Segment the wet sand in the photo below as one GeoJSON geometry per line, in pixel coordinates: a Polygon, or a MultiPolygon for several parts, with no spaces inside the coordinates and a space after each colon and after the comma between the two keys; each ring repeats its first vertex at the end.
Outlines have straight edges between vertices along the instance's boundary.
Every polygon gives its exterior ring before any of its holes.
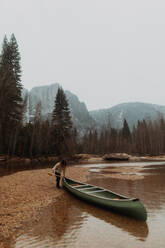
{"type": "MultiPolygon", "coordinates": [[[[17,172],[11,175],[4,176],[0,178],[0,247],[6,247],[5,244],[8,238],[14,237],[14,233],[19,230],[29,221],[33,222],[38,222],[38,213],[42,207],[46,207],[51,203],[58,197],[62,196],[63,192],[63,189],[56,189],[55,176],[53,175],[51,176],[47,173],[51,173],[51,169],[47,169],[31,170],[17,172]]],[[[88,172],[88,168],[78,168],[73,166],[69,166],[66,172],[66,176],[71,177],[78,180],[85,181],[88,172]]]]}

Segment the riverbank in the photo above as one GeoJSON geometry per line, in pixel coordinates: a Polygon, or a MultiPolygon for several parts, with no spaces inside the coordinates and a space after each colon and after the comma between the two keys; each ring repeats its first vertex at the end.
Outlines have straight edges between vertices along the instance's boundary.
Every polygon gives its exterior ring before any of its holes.
{"type": "MultiPolygon", "coordinates": [[[[74,155],[70,161],[71,164],[80,164],[85,162],[90,163],[102,163],[108,161],[108,162],[119,161],[139,162],[148,161],[165,161],[165,155],[153,156],[150,155],[140,156],[131,155],[126,153],[110,153],[108,154],[101,155],[91,154],[78,154],[74,155]]],[[[43,157],[34,158],[30,159],[31,158],[14,157],[10,158],[4,155],[0,155],[0,166],[5,165],[15,167],[20,167],[25,166],[27,167],[34,166],[33,168],[38,165],[40,166],[43,165],[49,165],[51,166],[58,162],[58,157],[54,156],[48,157],[43,156],[43,157]]]]}
{"type": "MultiPolygon", "coordinates": [[[[31,170],[21,171],[10,175],[4,176],[0,178],[0,247],[6,247],[5,244],[8,238],[14,236],[16,231],[20,229],[24,226],[26,222],[31,221],[38,222],[38,213],[42,207],[46,207],[51,203],[58,197],[62,196],[63,192],[63,189],[58,190],[55,186],[55,175],[50,176],[51,169],[47,169],[31,170]]],[[[72,166],[68,166],[66,174],[74,179],[85,181],[88,173],[88,168],[79,168],[72,166]]]]}
{"type": "MultiPolygon", "coordinates": [[[[39,222],[39,214],[41,209],[49,205],[59,199],[63,196],[63,189],[58,190],[55,186],[55,179],[54,175],[50,176],[51,168],[44,168],[42,169],[20,171],[13,174],[7,175],[0,177],[0,248],[5,247],[11,247],[6,245],[8,238],[15,239],[15,235],[18,231],[23,229],[28,222],[36,223],[39,222]]],[[[104,177],[109,176],[113,178],[125,180],[133,180],[142,179],[143,177],[140,172],[143,170],[143,167],[140,168],[135,166],[123,166],[120,168],[111,168],[111,163],[108,162],[109,168],[104,168],[100,170],[104,177]]],[[[73,165],[68,167],[66,175],[76,180],[86,181],[87,177],[89,173],[89,168],[85,167],[78,167],[73,165]]],[[[84,155],[79,162],[82,164],[89,164],[106,163],[98,156],[84,155]]],[[[157,159],[143,160],[144,161],[164,161],[165,157],[157,157],[157,159]]],[[[135,161],[141,161],[140,159],[135,161]]]]}

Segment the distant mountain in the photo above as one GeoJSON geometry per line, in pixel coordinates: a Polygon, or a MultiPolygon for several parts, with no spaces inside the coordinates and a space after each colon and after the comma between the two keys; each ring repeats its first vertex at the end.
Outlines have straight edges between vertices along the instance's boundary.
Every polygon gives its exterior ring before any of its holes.
{"type": "MultiPolygon", "coordinates": [[[[43,118],[51,118],[51,115],[54,107],[55,99],[58,89],[61,86],[57,83],[49,85],[45,86],[41,86],[32,88],[29,92],[25,89],[23,91],[23,96],[27,95],[28,93],[27,106],[27,120],[32,120],[34,117],[36,110],[36,105],[41,101],[42,113],[43,118]]],[[[72,93],[68,91],[65,91],[66,97],[67,97],[70,109],[73,122],[75,126],[78,130],[79,132],[83,132],[87,129],[92,128],[95,124],[95,122],[91,116],[90,116],[85,104],[85,103],[79,101],[78,97],[72,93]]]]}
{"type": "MultiPolygon", "coordinates": [[[[69,105],[74,126],[78,129],[79,133],[84,133],[84,131],[95,127],[99,129],[103,126],[110,125],[115,128],[121,128],[123,125],[123,120],[126,119],[128,123],[130,128],[137,124],[138,120],[150,120],[148,119],[154,120],[162,115],[165,119],[165,106],[163,106],[152,104],[138,102],[134,102],[124,103],[117,105],[107,109],[96,110],[88,112],[87,108],[84,102],[80,102],[77,96],[69,91],[65,91],[66,96],[68,100],[69,105]]],[[[51,118],[52,112],[54,107],[54,103],[58,88],[60,85],[57,83],[45,86],[35,87],[29,92],[24,88],[23,93],[24,98],[27,94],[27,108],[26,119],[29,120],[33,119],[36,111],[36,107],[37,103],[41,102],[42,110],[42,114],[43,118],[51,118]]]]}
{"type": "Polygon", "coordinates": [[[107,109],[96,110],[92,111],[89,112],[91,116],[95,121],[98,126],[105,126],[109,124],[113,127],[117,128],[121,128],[123,125],[123,120],[126,119],[128,123],[130,128],[137,124],[138,120],[144,120],[142,119],[149,120],[154,120],[161,116],[165,117],[165,106],[163,106],[152,104],[137,102],[131,102],[129,103],[123,103],[107,109]]]}
{"type": "Polygon", "coordinates": [[[44,116],[50,113],[52,113],[54,106],[55,99],[58,89],[61,86],[57,83],[53,84],[44,86],[40,86],[32,88],[29,93],[29,114],[31,117],[35,115],[36,107],[36,105],[40,102],[41,102],[42,110],[42,115],[44,116]]]}

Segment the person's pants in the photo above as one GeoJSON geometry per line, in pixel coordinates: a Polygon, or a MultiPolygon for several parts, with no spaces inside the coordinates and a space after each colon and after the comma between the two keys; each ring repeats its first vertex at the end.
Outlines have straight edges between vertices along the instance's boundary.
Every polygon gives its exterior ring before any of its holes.
{"type": "Polygon", "coordinates": [[[60,188],[60,175],[61,177],[60,173],[57,172],[55,173],[56,177],[56,187],[59,188],[60,188]]]}

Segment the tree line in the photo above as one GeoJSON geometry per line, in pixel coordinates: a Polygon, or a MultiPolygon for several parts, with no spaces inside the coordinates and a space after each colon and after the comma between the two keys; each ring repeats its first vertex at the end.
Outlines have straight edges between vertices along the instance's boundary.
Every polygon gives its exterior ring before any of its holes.
{"type": "Polygon", "coordinates": [[[97,129],[88,131],[84,136],[81,143],[80,148],[81,152],[86,153],[96,154],[115,153],[125,153],[137,155],[148,155],[152,156],[165,154],[165,122],[164,118],[160,116],[156,121],[146,120],[138,121],[137,126],[136,124],[131,131],[126,120],[124,120],[122,129],[115,129],[110,126],[102,128],[102,129],[99,133],[97,129]]]}
{"type": "Polygon", "coordinates": [[[113,128],[109,125],[98,130],[97,127],[87,131],[80,138],[78,132],[72,122],[69,106],[64,92],[62,88],[59,88],[56,97],[55,95],[54,107],[51,119],[43,120],[42,115],[42,102],[38,103],[36,107],[36,112],[33,121],[26,122],[25,118],[27,103],[27,97],[22,98],[21,67],[20,63],[21,59],[16,39],[13,33],[9,41],[5,35],[0,56],[0,154],[5,154],[9,156],[15,155],[24,157],[47,156],[55,155],[60,156],[71,156],[76,153],[102,154],[114,152],[123,152],[140,155],[156,155],[165,154],[165,122],[162,116],[153,122],[148,120],[139,121],[135,127],[130,130],[127,120],[123,120],[123,127],[120,129],[113,128]]]}

